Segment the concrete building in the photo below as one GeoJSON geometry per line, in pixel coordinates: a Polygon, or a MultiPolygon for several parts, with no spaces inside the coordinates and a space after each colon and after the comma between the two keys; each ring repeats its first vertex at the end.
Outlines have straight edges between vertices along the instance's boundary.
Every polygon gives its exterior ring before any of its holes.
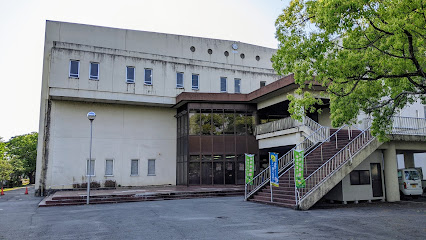
{"type": "MultiPolygon", "coordinates": [[[[268,151],[278,152],[280,156],[280,171],[285,178],[292,166],[292,151],[296,148],[314,152],[306,160],[306,174],[313,174],[316,159],[309,162],[310,157],[318,155],[324,163],[333,158],[322,152],[337,153],[357,140],[359,149],[350,156],[333,163],[339,170],[325,174],[321,180],[332,181],[324,185],[316,183],[306,193],[311,194],[313,188],[324,188],[307,200],[297,199],[294,195],[294,182],[288,181],[289,188],[293,182],[293,197],[288,204],[305,208],[330,192],[326,197],[344,201],[380,199],[395,201],[399,199],[398,190],[394,188],[397,164],[397,153],[405,153],[411,159],[416,154],[426,151],[424,144],[424,107],[419,103],[405,110],[407,116],[414,111],[416,115],[394,127],[400,134],[390,142],[383,144],[376,141],[369,133],[365,121],[358,126],[345,126],[341,129],[331,129],[328,99],[323,99],[322,114],[309,114],[302,123],[289,118],[287,93],[292,93],[297,87],[292,76],[278,77],[272,68],[271,58],[276,50],[235,41],[221,40],[48,21],[46,26],[36,182],[39,195],[50,189],[70,189],[86,182],[87,169],[90,163],[92,180],[104,185],[109,179],[120,186],[174,185],[227,185],[244,184],[244,153],[255,154],[256,183],[248,185],[248,199],[262,201],[262,192],[268,179],[268,151]],[[90,111],[96,112],[97,116],[93,123],[93,145],[92,158],[89,162],[90,124],[85,115],[90,111]],[[352,186],[349,174],[369,177],[368,186],[352,186]],[[333,141],[335,137],[335,150],[330,150],[326,145],[333,141]],[[361,135],[368,135],[368,142],[358,141],[361,135]],[[408,123],[411,129],[403,128],[408,123]]],[[[314,86],[313,93],[320,97],[319,92],[325,89],[321,86],[314,86]]]]}

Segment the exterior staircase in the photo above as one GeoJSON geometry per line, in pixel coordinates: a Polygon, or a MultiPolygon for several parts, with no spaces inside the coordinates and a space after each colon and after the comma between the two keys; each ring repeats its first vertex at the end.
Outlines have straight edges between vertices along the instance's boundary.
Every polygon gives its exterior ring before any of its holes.
{"type": "MultiPolygon", "coordinates": [[[[368,126],[364,131],[359,130],[343,129],[348,126],[344,126],[339,129],[330,129],[330,136],[326,138],[327,135],[321,134],[322,128],[320,128],[302,142],[292,149],[278,160],[279,172],[279,187],[273,187],[269,186],[269,167],[254,177],[252,181],[246,184],[245,189],[245,199],[261,203],[272,204],[297,209],[306,210],[310,208],[362,162],[382,144],[371,134],[368,126]],[[305,150],[304,164],[304,174],[305,186],[301,188],[295,188],[294,177],[294,164],[293,153],[295,149],[301,149],[305,150]]],[[[405,136],[409,135],[422,137],[426,136],[426,118],[393,117],[392,121],[393,125],[390,134],[393,138],[399,135],[405,136]]],[[[363,122],[370,127],[371,120],[366,118],[363,122]]]]}
{"type": "MultiPolygon", "coordinates": [[[[340,129],[339,131],[336,129],[330,129],[331,138],[319,145],[317,145],[305,154],[304,171],[304,176],[306,177],[312,174],[324,164],[324,162],[331,158],[357,136],[362,132],[359,130],[352,130],[340,129]]],[[[253,201],[268,204],[272,204],[286,207],[295,208],[297,203],[296,198],[297,192],[295,188],[294,173],[294,165],[292,165],[281,174],[279,180],[279,187],[272,186],[273,198],[271,203],[271,186],[267,185],[255,194],[253,196],[250,200],[253,201]]]]}

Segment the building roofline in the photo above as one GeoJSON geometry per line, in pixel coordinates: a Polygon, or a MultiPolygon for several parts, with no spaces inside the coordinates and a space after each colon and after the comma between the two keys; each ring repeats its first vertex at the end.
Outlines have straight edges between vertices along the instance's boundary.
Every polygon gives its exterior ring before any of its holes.
{"type": "Polygon", "coordinates": [[[267,47],[250,43],[243,42],[235,40],[223,39],[204,37],[195,36],[187,35],[183,35],[171,33],[158,32],[141,30],[124,28],[116,27],[112,27],[97,25],[80,23],[76,23],[63,21],[50,20],[46,20],[46,24],[50,22],[50,23],[69,24],[87,26],[94,27],[111,29],[127,31],[132,31],[149,33],[156,34],[170,35],[180,37],[198,38],[199,39],[210,40],[223,41],[233,43],[239,43],[248,45],[256,47],[263,48],[275,51],[278,50],[275,48],[267,47]]]}
{"type": "MultiPolygon", "coordinates": [[[[176,97],[176,104],[172,107],[177,108],[189,102],[205,102],[238,103],[257,103],[261,101],[265,100],[290,91],[291,90],[298,88],[299,85],[295,83],[294,74],[290,74],[278,80],[256,90],[247,94],[223,93],[204,93],[188,92],[184,92],[180,94],[176,97]]],[[[326,89],[318,83],[313,82],[314,90],[323,90],[326,89]]]]}

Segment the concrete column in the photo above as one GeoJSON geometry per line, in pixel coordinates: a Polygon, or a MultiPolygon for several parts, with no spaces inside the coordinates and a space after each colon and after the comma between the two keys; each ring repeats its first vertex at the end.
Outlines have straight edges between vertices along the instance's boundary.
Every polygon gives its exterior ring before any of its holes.
{"type": "Polygon", "coordinates": [[[404,162],[405,168],[413,168],[415,167],[414,160],[414,156],[413,152],[404,152],[404,162]]]}
{"type": "Polygon", "coordinates": [[[397,159],[396,155],[395,144],[390,142],[389,145],[388,150],[387,148],[384,152],[384,171],[385,177],[386,197],[388,202],[391,202],[400,201],[399,189],[397,171],[397,159]]]}

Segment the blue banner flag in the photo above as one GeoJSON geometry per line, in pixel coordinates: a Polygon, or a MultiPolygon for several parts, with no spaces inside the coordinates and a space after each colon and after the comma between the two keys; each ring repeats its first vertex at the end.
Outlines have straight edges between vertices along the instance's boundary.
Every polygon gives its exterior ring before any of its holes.
{"type": "Polygon", "coordinates": [[[271,152],[269,153],[270,171],[270,181],[271,185],[278,187],[279,186],[278,171],[278,154],[276,153],[271,152]]]}

